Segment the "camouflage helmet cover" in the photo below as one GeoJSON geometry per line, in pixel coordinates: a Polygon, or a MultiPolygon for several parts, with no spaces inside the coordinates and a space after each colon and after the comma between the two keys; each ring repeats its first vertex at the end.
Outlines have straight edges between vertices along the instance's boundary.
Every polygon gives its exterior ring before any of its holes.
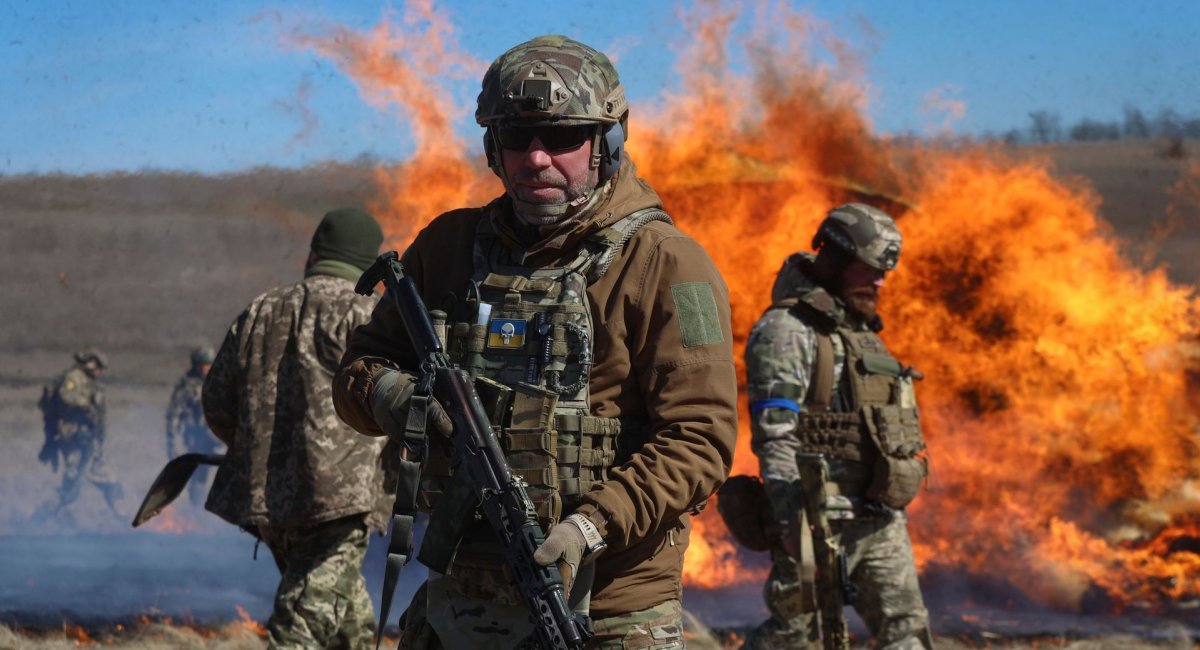
{"type": "Polygon", "coordinates": [[[96,348],[86,348],[75,352],[74,357],[75,361],[82,365],[86,364],[91,361],[95,361],[101,369],[108,369],[108,364],[106,356],[103,352],[96,348]]]}
{"type": "Polygon", "coordinates": [[[853,257],[878,270],[889,271],[896,267],[901,250],[902,238],[893,218],[877,208],[861,203],[851,203],[838,206],[831,210],[821,224],[813,241],[813,248],[819,249],[830,242],[853,257]]]}
{"type": "Polygon", "coordinates": [[[477,103],[476,122],[481,126],[518,121],[524,124],[552,123],[562,125],[618,122],[627,114],[628,104],[616,70],[606,55],[582,43],[561,35],[544,35],[515,46],[497,58],[485,74],[477,103]]]}
{"type": "Polygon", "coordinates": [[[191,362],[193,366],[205,365],[206,364],[211,365],[215,357],[215,352],[211,346],[199,346],[192,349],[190,353],[191,362]]]}

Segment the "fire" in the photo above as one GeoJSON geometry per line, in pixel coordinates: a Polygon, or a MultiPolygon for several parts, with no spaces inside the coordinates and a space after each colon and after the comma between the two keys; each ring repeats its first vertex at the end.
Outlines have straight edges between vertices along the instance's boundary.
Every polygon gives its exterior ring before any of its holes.
{"type": "MultiPolygon", "coordinates": [[[[653,106],[633,105],[629,151],[680,227],[706,245],[730,287],[739,371],[745,334],[767,305],[773,276],[787,253],[808,248],[808,239],[828,207],[851,199],[876,203],[896,214],[905,237],[904,257],[883,295],[884,338],[896,354],[928,375],[918,391],[933,464],[929,488],[910,511],[919,566],[1000,576],[1047,605],[1077,610],[1087,589],[1100,588],[1116,606],[1200,596],[1200,557],[1194,548],[1196,500],[1175,497],[1195,493],[1198,414],[1188,400],[1188,374],[1198,367],[1183,345],[1198,338],[1194,289],[1172,285],[1161,270],[1143,271],[1122,257],[1119,243],[1098,216],[1098,197],[1056,181],[1042,161],[1014,160],[989,147],[875,138],[864,115],[868,85],[853,51],[816,18],[761,5],[745,41],[749,70],[737,69],[732,33],[742,17],[705,3],[687,18],[694,45],[680,59],[681,83],[653,106]]],[[[469,119],[470,107],[449,105],[451,81],[480,78],[485,67],[456,46],[451,20],[424,1],[409,4],[403,25],[388,19],[364,34],[340,26],[323,35],[295,36],[297,42],[335,60],[377,106],[397,109],[417,145],[408,161],[382,170],[378,213],[387,215],[390,244],[403,248],[419,228],[446,208],[480,204],[503,190],[453,127],[469,119]]],[[[709,587],[762,578],[761,572],[742,571],[735,548],[711,510],[697,519],[684,576],[689,585],[709,587]]],[[[735,473],[756,473],[743,399],[735,473]]]]}
{"type": "Polygon", "coordinates": [[[82,627],[72,624],[63,622],[63,633],[65,638],[71,640],[75,646],[87,646],[94,645],[94,642],[88,634],[82,627]]]}
{"type": "Polygon", "coordinates": [[[199,523],[181,514],[176,510],[174,505],[168,505],[160,514],[143,524],[145,529],[155,532],[179,535],[197,533],[205,530],[199,523]]]}
{"type": "Polygon", "coordinates": [[[261,624],[254,620],[244,608],[239,605],[234,605],[240,619],[235,623],[244,629],[253,633],[261,638],[267,638],[267,630],[261,624]]]}

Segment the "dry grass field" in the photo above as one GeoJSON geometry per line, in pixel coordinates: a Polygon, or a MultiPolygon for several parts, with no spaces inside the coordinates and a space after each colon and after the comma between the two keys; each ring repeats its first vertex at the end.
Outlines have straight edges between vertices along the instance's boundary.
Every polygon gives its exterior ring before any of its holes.
{"type": "MultiPolygon", "coordinates": [[[[372,169],[341,165],[293,171],[261,169],[238,175],[211,177],[156,173],[94,177],[0,177],[0,301],[5,315],[0,324],[0,536],[55,535],[67,532],[124,533],[129,520],[113,520],[96,491],[86,487],[72,520],[31,525],[30,514],[53,495],[60,478],[35,461],[42,434],[36,403],[43,382],[69,365],[72,351],[93,344],[110,356],[108,461],[126,484],[124,507],[130,518],[144,489],[165,460],[162,414],[174,381],[186,370],[188,349],[200,342],[218,346],[230,319],[257,293],[272,285],[299,278],[312,228],[327,208],[362,204],[375,190],[372,169]]],[[[1129,140],[1013,150],[1014,155],[1048,158],[1053,173],[1073,184],[1091,187],[1099,201],[1099,211],[1125,243],[1128,256],[1146,267],[1165,265],[1175,283],[1200,285],[1200,173],[1200,142],[1186,142],[1182,156],[1166,156],[1164,143],[1153,140],[1129,140]]],[[[236,623],[204,630],[152,624],[118,632],[90,630],[90,642],[71,629],[21,630],[21,620],[0,628],[0,648],[65,648],[94,642],[126,648],[259,648],[263,643],[250,627],[236,623]]],[[[1025,639],[979,635],[963,640],[946,639],[943,648],[985,647],[1100,649],[1194,646],[1186,631],[1152,642],[1124,637],[1025,639]]],[[[725,644],[698,637],[691,647],[717,647],[725,644]]],[[[13,610],[13,603],[0,602],[0,614],[13,610]]]]}

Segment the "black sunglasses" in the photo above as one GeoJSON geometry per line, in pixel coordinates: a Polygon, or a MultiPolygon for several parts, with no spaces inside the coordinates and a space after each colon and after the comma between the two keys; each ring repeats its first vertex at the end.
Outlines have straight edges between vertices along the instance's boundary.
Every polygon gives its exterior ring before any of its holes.
{"type": "Polygon", "coordinates": [[[496,127],[496,135],[500,146],[506,149],[522,151],[528,149],[535,136],[547,151],[556,152],[569,150],[579,147],[594,134],[594,126],[589,124],[565,126],[506,126],[496,127]]]}

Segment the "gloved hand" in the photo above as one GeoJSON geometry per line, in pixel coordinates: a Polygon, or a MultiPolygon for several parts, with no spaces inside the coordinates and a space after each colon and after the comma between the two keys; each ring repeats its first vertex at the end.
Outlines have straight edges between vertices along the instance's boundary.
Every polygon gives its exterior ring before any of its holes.
{"type": "Polygon", "coordinates": [[[568,518],[552,527],[545,540],[534,553],[534,560],[544,566],[556,565],[562,576],[565,594],[570,594],[573,581],[583,557],[586,544],[581,528],[568,518]]]}
{"type": "Polygon", "coordinates": [[[544,566],[556,565],[562,575],[564,586],[564,593],[570,594],[572,585],[581,563],[592,561],[606,546],[600,533],[592,522],[582,515],[577,513],[569,516],[551,528],[545,540],[534,553],[534,560],[544,566]]]}
{"type": "MultiPolygon", "coordinates": [[[[415,379],[412,375],[395,369],[386,368],[377,372],[374,378],[371,400],[372,415],[379,426],[388,436],[402,436],[405,430],[411,399],[415,390],[415,379]]],[[[427,410],[428,424],[447,437],[454,431],[450,417],[436,400],[430,399],[427,410]]]]}

